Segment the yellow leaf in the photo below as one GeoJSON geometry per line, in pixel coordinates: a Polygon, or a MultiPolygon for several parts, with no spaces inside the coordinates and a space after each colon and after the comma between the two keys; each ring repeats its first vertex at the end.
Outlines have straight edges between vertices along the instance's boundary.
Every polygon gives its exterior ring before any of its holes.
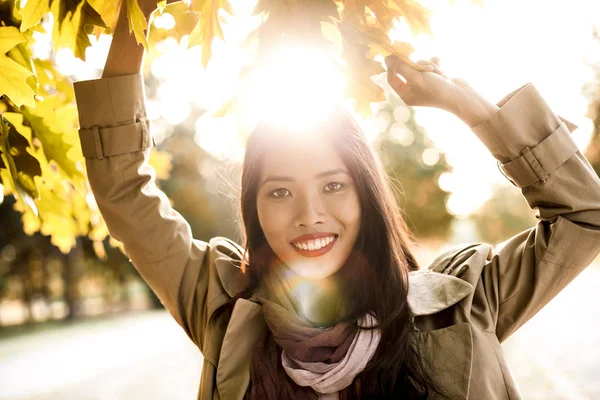
{"type": "Polygon", "coordinates": [[[34,97],[35,93],[27,83],[26,79],[33,74],[14,61],[3,55],[0,55],[0,95],[7,95],[16,106],[27,105],[33,107],[35,106],[34,97]]]}
{"type": "Polygon", "coordinates": [[[165,9],[167,4],[167,0],[158,0],[157,3],[157,7],[161,16],[165,9]]]}
{"type": "Polygon", "coordinates": [[[25,6],[22,11],[22,20],[20,28],[21,32],[25,31],[29,29],[40,21],[41,17],[50,11],[50,7],[49,0],[28,0],[25,6]]]}
{"type": "Polygon", "coordinates": [[[21,33],[14,27],[0,27],[0,95],[7,95],[16,106],[19,107],[24,104],[33,107],[35,106],[34,97],[35,93],[27,83],[26,80],[32,73],[4,54],[21,43],[29,39],[29,36],[21,33]]]}
{"type": "Polygon", "coordinates": [[[323,35],[327,40],[333,44],[335,48],[342,48],[342,37],[340,32],[336,25],[332,23],[326,22],[321,22],[321,27],[323,35]]]}
{"type": "Polygon", "coordinates": [[[421,33],[425,33],[431,36],[432,32],[429,22],[430,16],[430,11],[419,3],[413,0],[388,0],[388,5],[390,8],[394,7],[398,9],[404,17],[413,36],[417,36],[421,33]]]}
{"type": "Polygon", "coordinates": [[[14,27],[0,27],[0,54],[4,54],[14,47],[18,44],[23,42],[29,39],[31,36],[20,32],[14,27]]]}
{"type": "Polygon", "coordinates": [[[41,222],[31,209],[27,209],[22,211],[21,210],[22,215],[21,219],[23,226],[23,230],[28,236],[32,236],[34,233],[38,232],[41,226],[41,222]]]}
{"type": "Polygon", "coordinates": [[[147,20],[136,0],[127,0],[127,9],[129,24],[129,34],[133,31],[138,44],[143,44],[144,48],[148,51],[148,45],[145,32],[148,28],[147,20]]]}
{"type": "Polygon", "coordinates": [[[222,30],[218,14],[219,9],[221,8],[233,15],[231,7],[228,0],[211,1],[209,0],[193,0],[190,6],[190,10],[195,11],[199,11],[201,14],[200,18],[189,37],[188,44],[188,48],[200,44],[202,47],[202,64],[205,69],[212,55],[212,43],[214,38],[217,37],[224,40],[224,36],[222,30]]]}
{"type": "Polygon", "coordinates": [[[71,49],[75,56],[85,61],[85,50],[91,44],[87,35],[88,31],[85,29],[89,25],[95,25],[105,28],[106,26],[98,13],[85,1],[77,2],[53,1],[51,5],[51,11],[56,22],[53,27],[52,40],[55,49],[66,47],[71,49]]]}
{"type": "Polygon", "coordinates": [[[38,102],[36,110],[25,107],[22,112],[33,130],[34,136],[41,142],[43,151],[49,161],[54,160],[67,175],[71,179],[75,181],[84,181],[84,175],[77,167],[75,162],[82,157],[80,147],[78,144],[78,135],[76,127],[77,113],[75,106],[72,104],[65,104],[56,100],[57,96],[47,96],[42,102],[38,102]]]}
{"type": "Polygon", "coordinates": [[[2,132],[0,139],[0,152],[4,165],[8,167],[10,175],[12,186],[24,204],[30,207],[37,216],[38,211],[34,199],[38,197],[38,190],[34,180],[34,176],[39,176],[41,172],[40,164],[27,150],[29,146],[28,140],[18,133],[15,128],[3,115],[0,119],[0,129],[2,132]]]}
{"type": "MultiPolygon", "coordinates": [[[[120,8],[121,0],[87,0],[87,2],[100,16],[106,27],[112,32],[116,24],[118,16],[118,12],[120,8]]],[[[105,30],[105,28],[98,26],[94,27],[94,33],[97,39],[105,30]]]]}

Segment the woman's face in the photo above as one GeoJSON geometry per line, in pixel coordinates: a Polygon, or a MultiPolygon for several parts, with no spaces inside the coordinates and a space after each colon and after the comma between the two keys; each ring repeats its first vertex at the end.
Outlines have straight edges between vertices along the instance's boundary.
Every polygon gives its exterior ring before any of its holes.
{"type": "Polygon", "coordinates": [[[277,149],[270,150],[263,158],[257,198],[257,204],[259,221],[268,243],[276,255],[293,271],[303,277],[311,279],[321,279],[330,276],[339,270],[349,256],[358,235],[360,222],[360,205],[357,190],[348,170],[332,144],[324,137],[306,135],[294,137],[283,137],[277,149]]]}

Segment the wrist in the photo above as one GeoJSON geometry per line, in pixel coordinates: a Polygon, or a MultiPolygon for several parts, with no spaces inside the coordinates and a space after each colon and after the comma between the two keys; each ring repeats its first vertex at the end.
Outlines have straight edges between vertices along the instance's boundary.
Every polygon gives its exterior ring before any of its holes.
{"type": "Polygon", "coordinates": [[[444,108],[455,115],[464,122],[471,128],[475,127],[488,119],[493,114],[498,111],[499,107],[489,102],[469,86],[457,88],[457,92],[453,95],[448,107],[444,108]]]}

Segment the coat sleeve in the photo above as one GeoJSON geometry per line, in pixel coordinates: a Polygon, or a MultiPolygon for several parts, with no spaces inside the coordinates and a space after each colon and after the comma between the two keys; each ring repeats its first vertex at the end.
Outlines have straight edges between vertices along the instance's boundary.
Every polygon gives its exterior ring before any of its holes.
{"type": "Polygon", "coordinates": [[[213,262],[210,243],[193,239],[190,226],[181,215],[172,208],[168,198],[155,184],[155,171],[148,163],[149,154],[154,142],[145,108],[145,93],[141,74],[136,74],[75,82],[74,87],[79,116],[79,135],[91,189],[111,236],[123,243],[126,252],[135,267],[174,318],[196,344],[202,349],[204,328],[207,320],[206,310],[207,296],[218,296],[223,290],[210,291],[210,284],[214,277],[209,264],[213,262]]]}
{"type": "Polygon", "coordinates": [[[540,310],[593,261],[600,251],[600,180],[588,161],[578,149],[570,134],[577,126],[553,113],[533,84],[529,82],[510,93],[497,103],[499,109],[485,121],[471,129],[497,159],[499,168],[511,183],[520,189],[530,207],[536,211],[537,224],[497,245],[486,261],[478,285],[482,285],[498,339],[502,342],[540,310]]]}

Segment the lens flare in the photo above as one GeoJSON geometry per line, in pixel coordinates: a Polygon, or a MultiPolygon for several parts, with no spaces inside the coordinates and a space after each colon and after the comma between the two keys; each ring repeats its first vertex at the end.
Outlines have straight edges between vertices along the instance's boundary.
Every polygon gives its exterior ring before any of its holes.
{"type": "Polygon", "coordinates": [[[286,129],[308,130],[323,121],[328,112],[334,105],[343,103],[343,95],[346,83],[343,75],[333,58],[328,55],[327,50],[301,45],[290,44],[273,53],[268,62],[263,67],[256,70],[249,78],[245,95],[244,105],[245,117],[249,126],[255,126],[258,121],[266,121],[273,125],[286,129]]]}

